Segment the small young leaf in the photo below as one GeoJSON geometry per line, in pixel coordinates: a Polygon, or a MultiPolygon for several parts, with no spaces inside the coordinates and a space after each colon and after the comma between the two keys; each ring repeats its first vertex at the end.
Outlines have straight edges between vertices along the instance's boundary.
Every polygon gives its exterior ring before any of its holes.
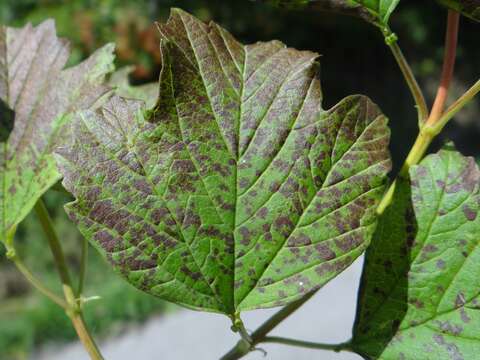
{"type": "Polygon", "coordinates": [[[321,11],[332,11],[361,17],[367,21],[383,27],[388,25],[389,18],[398,4],[400,0],[263,0],[266,2],[278,6],[292,9],[308,7],[321,11]]]}
{"type": "Polygon", "coordinates": [[[382,194],[390,162],[387,148],[389,135],[386,119],[375,105],[363,96],[349,96],[328,112],[321,109],[321,90],[317,75],[316,54],[287,48],[278,41],[243,46],[217,24],[207,25],[180,10],[173,10],[168,23],[160,26],[162,62],[159,99],[156,108],[145,118],[138,102],[115,97],[102,110],[84,112],[78,121],[71,146],[60,149],[58,159],[66,187],[78,199],[67,206],[67,211],[85,236],[95,244],[113,266],[137,287],[157,296],[193,308],[232,314],[237,311],[285,304],[324,284],[352,263],[367,247],[376,222],[375,209],[382,194]]]}
{"type": "Polygon", "coordinates": [[[158,96],[159,86],[157,82],[134,86],[130,85],[129,75],[134,68],[130,66],[126,66],[114,72],[107,83],[114,89],[116,94],[125,98],[141,100],[145,102],[147,108],[149,109],[154,106],[158,96]]]}
{"type": "Polygon", "coordinates": [[[373,359],[476,359],[480,350],[480,335],[477,328],[480,318],[480,249],[479,245],[480,219],[478,213],[480,206],[480,172],[473,158],[467,158],[452,150],[442,150],[437,154],[431,155],[410,170],[411,184],[406,180],[398,181],[393,203],[382,216],[366,256],[366,263],[361,286],[359,305],[354,331],[353,348],[361,354],[373,359]]]}
{"type": "Polygon", "coordinates": [[[108,45],[99,50],[83,63],[72,68],[62,70],[69,56],[68,44],[65,40],[57,38],[53,21],[47,21],[36,27],[29,25],[19,29],[0,26],[0,220],[0,241],[5,241],[6,236],[29,212],[40,196],[60,178],[52,154],[53,148],[72,112],[76,110],[88,108],[100,98],[107,90],[101,83],[105,74],[112,69],[113,47],[108,45]]]}
{"type": "Polygon", "coordinates": [[[452,9],[462,13],[465,16],[477,21],[480,21],[480,0],[436,0],[441,4],[452,9]]]}

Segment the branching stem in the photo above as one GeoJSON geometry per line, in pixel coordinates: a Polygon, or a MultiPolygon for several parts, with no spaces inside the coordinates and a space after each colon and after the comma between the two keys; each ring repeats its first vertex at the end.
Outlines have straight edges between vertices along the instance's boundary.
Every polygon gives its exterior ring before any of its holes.
{"type": "Polygon", "coordinates": [[[19,257],[17,252],[15,248],[13,238],[16,230],[12,230],[7,234],[7,238],[5,243],[7,251],[7,258],[12,261],[19,271],[31,285],[48,298],[57,304],[66,310],[68,306],[66,302],[43,284],[38,278],[36,278],[19,257]]]}
{"type": "MultiPolygon", "coordinates": [[[[412,71],[397,42],[396,37],[395,39],[387,42],[387,44],[391,50],[398,65],[410,90],[415,102],[418,113],[419,125],[425,122],[428,116],[428,108],[422,91],[412,71]]],[[[386,36],[388,39],[388,32],[386,36]]]]}
{"type": "Polygon", "coordinates": [[[350,341],[342,343],[336,344],[327,344],[311,342],[299,340],[280,337],[271,336],[267,336],[262,342],[269,343],[274,343],[281,344],[298,347],[323,350],[328,350],[336,352],[347,351],[351,351],[350,346],[350,341]]]}
{"type": "Polygon", "coordinates": [[[434,103],[429,117],[426,123],[426,126],[430,126],[436,123],[442,115],[448,95],[448,92],[453,76],[455,64],[459,24],[459,13],[454,11],[450,10],[448,14],[444,56],[441,80],[439,85],[434,103]]]}
{"type": "MultiPolygon", "coordinates": [[[[401,169],[399,176],[407,178],[409,170],[413,165],[418,164],[425,154],[432,141],[440,132],[449,120],[480,91],[480,83],[478,82],[455,102],[445,113],[443,112],[449,89],[453,75],[456,55],[459,21],[459,13],[449,9],[448,15],[445,45],[445,52],[441,79],[432,110],[426,122],[421,125],[421,128],[416,140],[409,153],[401,169]]],[[[382,199],[377,210],[377,214],[382,214],[391,202],[393,197],[395,182],[393,183],[382,199]]]]}
{"type": "Polygon", "coordinates": [[[62,284],[65,298],[67,304],[66,313],[70,318],[80,340],[89,354],[92,360],[102,360],[103,358],[96,344],[88,330],[83,318],[81,307],[73,289],[71,280],[66,263],[64,254],[58,237],[49,214],[42,200],[40,198],[35,207],[35,211],[47,238],[62,284]]]}
{"type": "Polygon", "coordinates": [[[432,131],[437,134],[439,133],[448,122],[452,118],[466,105],[480,92],[480,80],[479,80],[469,89],[448,108],[439,119],[436,123],[431,126],[432,131]]]}
{"type": "Polygon", "coordinates": [[[269,332],[271,331],[279,324],[304,304],[317,292],[315,291],[309,293],[300,299],[284,307],[275,314],[250,335],[251,342],[248,345],[243,339],[238,342],[237,345],[221,358],[221,360],[233,360],[240,359],[252,350],[257,345],[263,342],[269,332]]]}

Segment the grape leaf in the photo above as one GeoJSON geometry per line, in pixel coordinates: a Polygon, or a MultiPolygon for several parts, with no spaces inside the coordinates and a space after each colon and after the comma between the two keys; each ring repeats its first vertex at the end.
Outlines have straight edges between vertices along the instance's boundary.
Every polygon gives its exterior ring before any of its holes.
{"type": "Polygon", "coordinates": [[[480,336],[478,329],[480,318],[480,249],[479,245],[480,221],[478,214],[480,203],[480,172],[473,158],[466,158],[454,150],[448,149],[427,157],[410,171],[411,184],[405,180],[398,182],[393,203],[380,218],[377,229],[367,252],[356,322],[354,328],[353,348],[369,359],[475,359],[480,350],[480,336]]]}
{"type": "Polygon", "coordinates": [[[150,108],[154,106],[157,98],[158,98],[158,89],[159,87],[157,82],[138,85],[134,86],[130,84],[129,75],[134,68],[130,66],[126,66],[114,72],[109,79],[108,83],[111,87],[115,89],[115,93],[121,97],[133,99],[142,100],[146,103],[146,107],[150,108]]]}
{"type": "Polygon", "coordinates": [[[321,11],[332,11],[360,17],[367,21],[383,27],[387,25],[390,17],[400,0],[263,0],[266,2],[276,6],[292,9],[299,9],[307,7],[321,11]]]}
{"type": "Polygon", "coordinates": [[[19,222],[27,215],[41,195],[60,178],[52,153],[53,148],[72,112],[76,110],[90,107],[107,89],[100,85],[105,73],[112,69],[113,45],[108,45],[99,50],[83,63],[72,68],[62,70],[69,56],[69,45],[65,40],[57,38],[53,21],[49,20],[35,27],[28,25],[20,29],[1,26],[0,31],[0,211],[0,240],[5,241],[7,233],[11,234],[19,222]]]}
{"type": "Polygon", "coordinates": [[[350,96],[328,111],[321,110],[321,91],[317,73],[317,54],[287,48],[278,41],[242,46],[226,31],[214,23],[205,24],[181,10],[174,9],[167,24],[160,25],[162,64],[159,98],[155,110],[144,112],[139,102],[115,97],[101,110],[84,112],[78,120],[71,145],[59,149],[58,163],[64,178],[64,185],[77,199],[65,207],[70,217],[116,269],[139,289],[188,307],[229,314],[243,310],[286,304],[321,286],[348,266],[366,247],[376,224],[375,210],[390,167],[387,120],[370,100],[361,96],[350,96]]]}
{"type": "Polygon", "coordinates": [[[441,4],[452,9],[461,13],[465,16],[470,18],[476,21],[480,21],[480,0],[436,0],[441,4]]]}

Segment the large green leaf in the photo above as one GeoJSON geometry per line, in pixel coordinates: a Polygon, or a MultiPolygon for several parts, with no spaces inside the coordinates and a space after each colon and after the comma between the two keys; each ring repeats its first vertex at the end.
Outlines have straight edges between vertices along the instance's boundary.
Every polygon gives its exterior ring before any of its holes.
{"type": "Polygon", "coordinates": [[[436,154],[429,156],[411,170],[411,185],[406,181],[400,181],[397,185],[393,203],[382,216],[366,256],[366,263],[361,286],[359,305],[354,332],[354,349],[371,359],[477,359],[480,352],[480,280],[480,217],[478,213],[480,205],[480,172],[473,158],[467,158],[452,150],[443,150],[436,154]]]}
{"type": "Polygon", "coordinates": [[[324,284],[344,269],[361,254],[368,244],[376,222],[375,211],[390,165],[387,147],[389,135],[386,119],[375,105],[363,96],[349,96],[328,112],[321,109],[321,91],[317,73],[316,54],[287,48],[277,41],[244,46],[216,24],[205,24],[180,10],[173,10],[168,23],[160,26],[162,61],[160,96],[156,108],[145,118],[138,102],[115,97],[100,111],[83,113],[77,124],[73,141],[59,152],[59,162],[66,188],[78,198],[66,210],[85,236],[96,245],[112,265],[137,287],[160,297],[194,308],[231,314],[237,311],[285,304],[324,284]]]}
{"type": "Polygon", "coordinates": [[[480,21],[480,0],[436,0],[441,4],[459,12],[468,17],[476,21],[480,21]]]}
{"type": "Polygon", "coordinates": [[[73,111],[88,108],[100,98],[108,89],[100,85],[105,73],[111,70],[113,58],[111,45],[105,46],[80,65],[62,71],[69,55],[69,44],[64,40],[57,38],[53,21],[47,21],[36,27],[28,25],[20,29],[0,27],[0,188],[0,241],[5,241],[7,233],[11,233],[15,227],[29,212],[40,196],[60,178],[52,153],[55,143],[62,135],[62,129],[73,111]]]}
{"type": "Polygon", "coordinates": [[[331,11],[358,16],[368,21],[376,24],[380,26],[387,26],[390,17],[400,0],[265,0],[263,1],[277,6],[289,8],[300,8],[309,7],[321,11],[331,11]]]}

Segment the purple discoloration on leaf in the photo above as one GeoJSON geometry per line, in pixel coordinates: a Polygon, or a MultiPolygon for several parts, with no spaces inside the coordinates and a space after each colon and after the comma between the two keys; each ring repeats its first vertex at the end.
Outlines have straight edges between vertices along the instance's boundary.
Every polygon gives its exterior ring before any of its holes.
{"type": "Polygon", "coordinates": [[[18,29],[0,25],[0,241],[4,240],[5,234],[15,227],[26,216],[43,193],[60,179],[52,154],[55,147],[64,136],[65,126],[75,111],[91,108],[108,90],[102,83],[106,74],[113,69],[113,45],[108,45],[99,50],[83,63],[68,69],[63,69],[69,57],[69,45],[67,41],[57,37],[53,20],[48,20],[33,28],[30,24],[18,29]]]}
{"type": "Polygon", "coordinates": [[[411,184],[404,180],[398,181],[393,203],[381,217],[370,248],[367,252],[359,305],[354,332],[354,349],[369,358],[390,359],[399,358],[414,359],[427,350],[438,359],[467,359],[476,358],[480,349],[480,338],[476,324],[480,323],[480,309],[477,305],[480,298],[480,283],[477,278],[480,273],[480,251],[479,246],[480,220],[477,215],[480,204],[480,172],[473,158],[467,158],[452,150],[442,150],[437,154],[431,155],[410,170],[411,184]],[[382,264],[387,260],[392,263],[394,271],[385,272],[382,264]],[[402,342],[392,341],[400,336],[404,338],[402,342]]]}
{"type": "Polygon", "coordinates": [[[471,209],[468,205],[464,205],[463,208],[462,208],[466,218],[470,221],[474,221],[476,219],[477,215],[477,211],[471,209]]]}
{"type": "Polygon", "coordinates": [[[321,286],[342,271],[363,252],[376,225],[375,209],[384,189],[386,175],[390,168],[387,120],[370,100],[361,96],[350,96],[328,111],[321,109],[321,91],[317,71],[317,54],[288,48],[277,41],[243,46],[215,23],[205,24],[181,10],[173,10],[169,22],[160,25],[162,65],[159,97],[156,108],[146,116],[139,102],[114,97],[100,111],[83,113],[76,123],[72,145],[59,150],[59,164],[65,177],[64,184],[78,199],[66,208],[81,230],[134,285],[157,296],[194,308],[231,314],[237,311],[286,304],[321,286]],[[102,234],[106,229],[115,239],[115,246],[102,234]]]}

